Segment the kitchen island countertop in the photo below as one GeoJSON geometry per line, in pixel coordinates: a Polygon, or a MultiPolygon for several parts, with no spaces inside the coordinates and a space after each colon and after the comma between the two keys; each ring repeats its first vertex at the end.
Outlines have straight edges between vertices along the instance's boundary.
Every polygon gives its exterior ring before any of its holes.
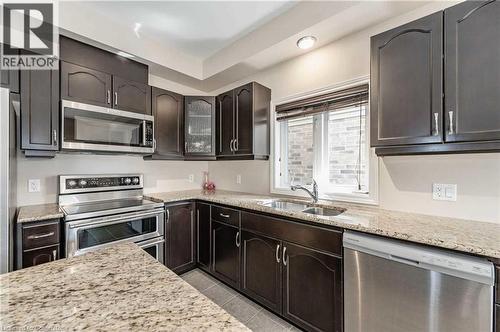
{"type": "Polygon", "coordinates": [[[9,273],[0,275],[0,330],[67,331],[81,330],[98,331],[191,331],[195,330],[226,331],[249,331],[245,326],[225,311],[133,243],[125,243],[68,259],[64,259],[9,273]]]}

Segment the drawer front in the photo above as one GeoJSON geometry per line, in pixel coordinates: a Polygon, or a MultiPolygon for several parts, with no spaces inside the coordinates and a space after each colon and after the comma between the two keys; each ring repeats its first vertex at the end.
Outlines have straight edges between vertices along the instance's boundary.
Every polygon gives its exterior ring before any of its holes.
{"type": "Polygon", "coordinates": [[[60,258],[60,249],[59,245],[53,245],[55,246],[50,246],[42,248],[38,248],[36,249],[23,251],[22,260],[23,260],[22,267],[25,268],[42,264],[54,261],[60,258]]]}
{"type": "Polygon", "coordinates": [[[278,218],[266,216],[258,214],[243,212],[241,224],[242,229],[261,233],[271,237],[294,243],[315,249],[326,251],[334,254],[340,256],[342,255],[342,233],[338,231],[306,225],[278,218]]]}
{"type": "Polygon", "coordinates": [[[25,250],[39,247],[43,247],[59,243],[59,222],[54,222],[52,223],[46,223],[38,225],[37,224],[23,227],[23,249],[25,250]]]}
{"type": "Polygon", "coordinates": [[[211,214],[211,218],[214,220],[218,221],[238,227],[239,227],[240,213],[240,211],[232,209],[220,207],[218,206],[212,206],[211,214]]]}

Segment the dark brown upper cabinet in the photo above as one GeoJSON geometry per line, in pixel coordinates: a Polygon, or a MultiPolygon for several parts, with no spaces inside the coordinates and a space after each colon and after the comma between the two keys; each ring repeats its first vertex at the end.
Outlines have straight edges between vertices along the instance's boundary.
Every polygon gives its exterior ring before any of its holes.
{"type": "MultiPolygon", "coordinates": [[[[19,93],[20,86],[19,85],[19,70],[10,70],[0,69],[0,87],[8,88],[11,92],[15,93],[19,93]]],[[[0,42],[0,49],[3,49],[3,46],[0,42]]]]}
{"type": "Polygon", "coordinates": [[[444,112],[446,124],[445,138],[447,142],[462,142],[500,140],[500,5],[499,1],[467,1],[445,10],[445,107],[444,112]]]}
{"type": "Polygon", "coordinates": [[[146,84],[125,79],[118,76],[113,76],[113,108],[131,112],[147,114],[151,114],[151,87],[146,84]]]}
{"type": "Polygon", "coordinates": [[[196,264],[196,230],[194,214],[194,203],[188,202],[186,203],[174,204],[166,206],[167,215],[166,220],[166,266],[176,273],[180,274],[193,268],[196,264]]]}
{"type": "Polygon", "coordinates": [[[281,253],[282,246],[280,241],[271,238],[246,231],[242,231],[241,283],[241,291],[250,297],[273,311],[280,313],[281,311],[282,290],[281,263],[281,253]]]}
{"type": "Polygon", "coordinates": [[[398,145],[430,143],[439,143],[443,141],[442,128],[442,41],[443,35],[442,28],[443,20],[442,13],[439,12],[375,36],[371,40],[371,145],[376,147],[398,145]]]}
{"type": "Polygon", "coordinates": [[[218,144],[217,155],[220,156],[233,156],[233,139],[235,135],[234,130],[234,114],[233,110],[234,94],[232,90],[217,96],[217,133],[218,139],[217,146],[218,144]]]}
{"type": "Polygon", "coordinates": [[[21,105],[20,120],[20,128],[21,148],[27,156],[44,156],[53,157],[59,148],[59,72],[55,70],[21,70],[21,77],[20,102],[21,105]]]}
{"type": "Polygon", "coordinates": [[[154,134],[156,142],[156,150],[155,154],[147,159],[183,159],[183,142],[184,138],[183,123],[183,96],[173,92],[154,87],[152,89],[152,114],[155,120],[154,134]]]}
{"type": "Polygon", "coordinates": [[[87,68],[67,62],[61,61],[60,65],[61,77],[61,98],[64,99],[84,103],[88,103],[105,107],[111,107],[112,87],[112,77],[110,74],[87,68]]]}
{"type": "Polygon", "coordinates": [[[308,331],[332,331],[339,332],[343,331],[342,268],[342,259],[322,252],[285,242],[283,242],[283,263],[284,267],[283,276],[283,316],[308,331]]]}
{"type": "Polygon", "coordinates": [[[271,90],[255,82],[253,82],[217,96],[217,112],[218,158],[223,159],[268,159],[270,148],[270,136],[269,113],[271,94],[271,90]]]}
{"type": "Polygon", "coordinates": [[[185,119],[185,128],[184,126],[185,140],[184,155],[186,159],[203,159],[212,157],[215,159],[216,150],[215,141],[215,117],[215,97],[197,96],[185,96],[185,109],[184,113],[185,119]]]}
{"type": "Polygon", "coordinates": [[[209,204],[197,202],[196,205],[197,241],[198,242],[197,249],[197,258],[198,264],[203,270],[209,271],[211,266],[211,214],[210,210],[211,208],[209,204]]]}

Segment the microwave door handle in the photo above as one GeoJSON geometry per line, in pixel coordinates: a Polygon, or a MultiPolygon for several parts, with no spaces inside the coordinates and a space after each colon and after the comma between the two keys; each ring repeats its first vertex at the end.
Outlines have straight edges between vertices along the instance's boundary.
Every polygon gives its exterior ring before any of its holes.
{"type": "Polygon", "coordinates": [[[146,122],[144,119],[142,122],[142,146],[146,146],[146,122]]]}

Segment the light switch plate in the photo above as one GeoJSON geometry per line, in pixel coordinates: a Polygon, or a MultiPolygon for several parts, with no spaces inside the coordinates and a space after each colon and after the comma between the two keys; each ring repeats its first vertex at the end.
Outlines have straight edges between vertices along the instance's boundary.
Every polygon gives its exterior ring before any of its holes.
{"type": "Polygon", "coordinates": [[[455,184],[444,184],[434,183],[433,186],[433,198],[434,200],[455,201],[457,200],[457,185],[455,184]]]}
{"type": "Polygon", "coordinates": [[[194,174],[190,174],[188,178],[188,181],[191,183],[195,182],[194,181],[194,174]]]}
{"type": "Polygon", "coordinates": [[[41,188],[40,179],[29,179],[28,182],[28,192],[32,193],[36,192],[40,192],[40,186],[41,188]]]}
{"type": "Polygon", "coordinates": [[[239,173],[236,177],[236,182],[237,184],[241,184],[241,176],[239,173]]]}

